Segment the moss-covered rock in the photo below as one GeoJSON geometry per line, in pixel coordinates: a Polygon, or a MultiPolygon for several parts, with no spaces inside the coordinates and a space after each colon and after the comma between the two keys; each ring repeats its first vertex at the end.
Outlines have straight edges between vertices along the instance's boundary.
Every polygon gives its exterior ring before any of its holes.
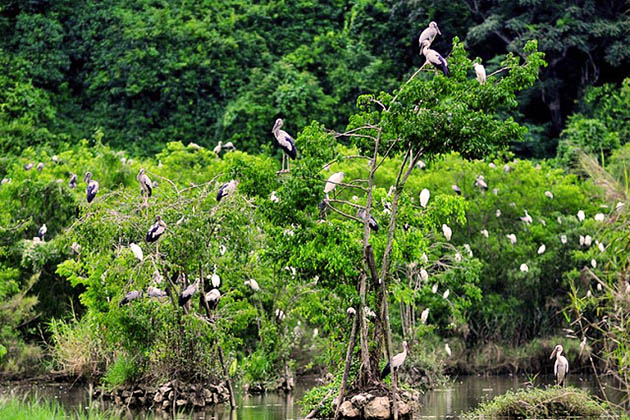
{"type": "Polygon", "coordinates": [[[556,387],[550,387],[545,389],[535,388],[508,392],[480,405],[477,409],[463,415],[464,420],[483,417],[497,417],[514,419],[529,418],[588,417],[598,417],[608,414],[607,406],[597,401],[587,392],[571,387],[564,388],[556,387]]]}

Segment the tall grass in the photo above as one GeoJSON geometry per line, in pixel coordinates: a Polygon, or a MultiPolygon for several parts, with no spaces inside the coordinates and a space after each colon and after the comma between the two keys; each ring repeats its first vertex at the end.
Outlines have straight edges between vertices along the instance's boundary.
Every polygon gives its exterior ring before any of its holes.
{"type": "Polygon", "coordinates": [[[16,399],[8,399],[0,397],[0,419],[5,420],[45,420],[62,419],[85,420],[109,420],[120,419],[120,416],[113,413],[100,411],[95,408],[91,408],[85,412],[67,412],[57,401],[46,401],[33,398],[23,401],[16,399]]]}

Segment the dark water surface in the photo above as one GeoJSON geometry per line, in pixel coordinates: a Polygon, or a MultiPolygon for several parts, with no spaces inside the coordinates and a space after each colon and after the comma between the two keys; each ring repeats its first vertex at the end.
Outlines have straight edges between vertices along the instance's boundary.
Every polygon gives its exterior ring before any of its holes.
{"type": "MultiPolygon", "coordinates": [[[[456,418],[462,413],[475,408],[480,402],[490,399],[507,391],[525,387],[528,383],[528,378],[523,376],[468,376],[459,378],[447,386],[427,393],[421,398],[422,407],[415,414],[414,419],[443,419],[456,418]]],[[[297,403],[308,389],[312,387],[312,383],[299,384],[293,394],[271,393],[253,396],[245,395],[237,389],[237,411],[230,413],[229,407],[221,406],[213,407],[200,411],[181,413],[174,417],[184,419],[251,420],[283,420],[298,419],[302,417],[301,408],[297,403]]],[[[57,400],[69,410],[84,411],[90,408],[89,390],[84,386],[73,386],[68,384],[32,385],[0,384],[0,396],[23,399],[30,394],[42,399],[57,400]]],[[[151,411],[131,411],[118,409],[122,419],[160,419],[172,418],[170,413],[157,410],[151,411]]],[[[593,376],[569,375],[569,384],[599,395],[599,388],[593,376]]],[[[552,377],[536,378],[536,385],[541,386],[552,383],[552,377]]],[[[91,403],[93,407],[102,407],[97,399],[91,403]]]]}

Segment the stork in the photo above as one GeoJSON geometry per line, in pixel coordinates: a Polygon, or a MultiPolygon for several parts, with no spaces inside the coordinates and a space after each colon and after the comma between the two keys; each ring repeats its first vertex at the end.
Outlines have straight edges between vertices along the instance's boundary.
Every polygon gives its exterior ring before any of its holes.
{"type": "Polygon", "coordinates": [[[147,296],[150,298],[159,298],[167,296],[167,292],[153,286],[149,286],[147,289],[147,296]]]}
{"type": "Polygon", "coordinates": [[[379,229],[378,223],[374,217],[370,215],[368,220],[367,215],[365,209],[362,208],[358,210],[357,215],[359,218],[365,222],[367,218],[370,229],[377,233],[379,229]]]}
{"type": "Polygon", "coordinates": [[[70,189],[75,189],[77,185],[77,175],[73,173],[71,173],[70,178],[68,185],[70,189]]]}
{"type": "Polygon", "coordinates": [[[484,84],[486,81],[486,72],[485,68],[482,64],[478,63],[474,63],[473,65],[476,76],[477,79],[480,84],[484,84]]]}
{"type": "Polygon", "coordinates": [[[46,224],[44,224],[39,228],[37,236],[39,237],[39,239],[43,241],[44,239],[44,235],[45,235],[47,231],[47,227],[46,224]]]}
{"type": "Polygon", "coordinates": [[[183,307],[186,313],[187,313],[190,306],[190,301],[193,295],[197,292],[200,280],[198,277],[195,282],[186,287],[179,296],[178,301],[179,305],[183,307]]]}
{"type": "Polygon", "coordinates": [[[327,201],[329,198],[329,193],[333,191],[336,188],[337,184],[341,183],[343,180],[345,175],[344,172],[338,172],[331,175],[326,182],[324,189],[324,191],[327,201]]]}
{"type": "Polygon", "coordinates": [[[205,294],[205,299],[208,304],[210,310],[215,310],[217,307],[219,303],[221,296],[221,294],[219,290],[215,288],[212,289],[212,290],[205,294]]]}
{"type": "Polygon", "coordinates": [[[430,46],[438,34],[441,35],[441,33],[436,22],[430,22],[428,27],[423,30],[418,40],[420,48],[422,49],[423,44],[426,40],[430,46]]]}
{"type": "Polygon", "coordinates": [[[222,185],[218,190],[216,198],[217,202],[220,202],[222,199],[231,194],[235,191],[239,182],[239,181],[236,180],[232,180],[227,183],[222,185]]]}
{"type": "Polygon", "coordinates": [[[217,268],[215,264],[213,273],[211,276],[211,283],[213,288],[217,289],[220,287],[221,281],[221,280],[218,274],[216,273],[217,269],[217,268]]]}
{"type": "Polygon", "coordinates": [[[40,173],[42,171],[44,167],[44,163],[43,162],[39,162],[36,168],[40,173]]]}
{"type": "Polygon", "coordinates": [[[142,194],[144,200],[145,206],[148,206],[148,199],[152,194],[152,183],[149,177],[145,173],[144,168],[141,168],[137,176],[137,180],[140,186],[141,192],[141,196],[142,194]]]}
{"type": "Polygon", "coordinates": [[[222,146],[223,148],[228,150],[228,151],[232,152],[236,150],[236,148],[232,142],[227,142],[222,146]]]}
{"type": "Polygon", "coordinates": [[[407,357],[407,341],[402,341],[403,351],[399,353],[392,357],[391,361],[388,362],[381,373],[381,379],[385,379],[387,377],[391,370],[395,370],[399,369],[402,364],[403,364],[407,357]]]}
{"type": "Polygon", "coordinates": [[[167,227],[166,223],[162,219],[160,215],[157,215],[155,221],[155,223],[150,226],[149,230],[146,235],[146,241],[150,243],[151,242],[156,242],[162,235],[165,231],[167,227]]]}
{"type": "Polygon", "coordinates": [[[455,184],[453,184],[451,188],[457,195],[461,195],[462,193],[462,192],[459,186],[455,184]]]}
{"type": "Polygon", "coordinates": [[[258,282],[254,279],[253,278],[244,282],[245,285],[250,287],[254,292],[258,292],[262,289],[259,286],[258,282]]]}
{"type": "Polygon", "coordinates": [[[218,156],[220,153],[222,149],[222,141],[219,141],[218,143],[213,150],[214,153],[218,156]]]}
{"type": "Polygon", "coordinates": [[[426,39],[421,44],[421,49],[423,54],[428,62],[443,72],[446,77],[449,73],[447,61],[436,51],[429,48],[430,44],[426,39]]]}
{"type": "Polygon", "coordinates": [[[134,255],[139,261],[143,261],[143,256],[144,258],[143,252],[141,247],[134,243],[130,243],[129,247],[134,255]]]}
{"type": "Polygon", "coordinates": [[[556,345],[549,359],[557,358],[554,365],[554,375],[556,379],[557,384],[563,386],[565,385],[565,379],[569,369],[569,364],[567,359],[562,355],[563,349],[562,345],[556,345]]]}
{"type": "Polygon", "coordinates": [[[450,240],[452,236],[452,230],[448,225],[444,224],[442,226],[442,230],[445,237],[447,241],[451,241],[450,240]]]}
{"type": "Polygon", "coordinates": [[[428,202],[430,197],[430,192],[428,189],[424,188],[421,192],[419,197],[420,199],[420,203],[423,208],[426,208],[428,202]]]}
{"type": "Polygon", "coordinates": [[[30,162],[30,163],[24,165],[23,167],[25,171],[28,171],[34,167],[34,163],[30,162]]]}
{"type": "Polygon", "coordinates": [[[286,159],[286,155],[291,159],[295,159],[297,155],[297,151],[295,147],[295,143],[293,138],[285,131],[280,129],[284,123],[282,119],[278,118],[275,123],[272,132],[278,144],[283,151],[282,164],[282,168],[279,173],[289,173],[289,163],[286,159]],[[285,167],[285,160],[286,162],[286,170],[285,167]]]}
{"type": "Polygon", "coordinates": [[[86,172],[84,180],[87,184],[86,190],[86,194],[87,202],[90,203],[94,200],[99,189],[99,183],[96,181],[92,179],[92,173],[88,171],[89,172],[86,172]]]}
{"type": "Polygon", "coordinates": [[[132,291],[128,292],[125,296],[119,303],[119,307],[121,307],[126,304],[141,297],[143,292],[134,290],[132,291]]]}

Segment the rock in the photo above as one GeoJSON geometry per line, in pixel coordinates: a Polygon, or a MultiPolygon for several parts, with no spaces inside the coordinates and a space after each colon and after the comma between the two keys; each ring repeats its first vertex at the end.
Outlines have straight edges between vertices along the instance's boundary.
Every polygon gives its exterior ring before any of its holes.
{"type": "Polygon", "coordinates": [[[158,392],[154,395],[153,400],[154,402],[159,403],[163,401],[164,399],[164,397],[162,393],[158,392]]]}
{"type": "Polygon", "coordinates": [[[171,387],[169,385],[165,385],[160,387],[159,386],[158,390],[160,393],[165,394],[170,391],[171,391],[171,387]]]}
{"type": "Polygon", "coordinates": [[[376,397],[365,406],[364,411],[364,417],[370,420],[384,420],[389,419],[390,415],[390,402],[388,397],[376,397]]]}
{"type": "Polygon", "coordinates": [[[205,402],[209,404],[213,402],[213,400],[212,396],[213,396],[212,392],[208,389],[203,389],[202,393],[204,398],[205,402]]]}
{"type": "Polygon", "coordinates": [[[368,401],[367,395],[365,394],[358,394],[354,396],[351,399],[352,404],[360,409],[363,408],[368,401]]]}
{"type": "Polygon", "coordinates": [[[360,411],[353,405],[351,401],[345,400],[341,405],[339,409],[339,412],[342,418],[348,418],[350,419],[354,418],[358,418],[360,415],[360,411]]]}
{"type": "Polygon", "coordinates": [[[399,416],[405,416],[409,414],[411,410],[410,406],[406,403],[402,401],[399,401],[397,405],[399,416]]]}
{"type": "Polygon", "coordinates": [[[162,403],[162,408],[166,409],[166,408],[170,406],[170,401],[168,400],[164,400],[162,403]]]}
{"type": "Polygon", "coordinates": [[[188,402],[186,400],[182,399],[178,399],[176,402],[176,404],[178,407],[187,405],[188,402]]]}

